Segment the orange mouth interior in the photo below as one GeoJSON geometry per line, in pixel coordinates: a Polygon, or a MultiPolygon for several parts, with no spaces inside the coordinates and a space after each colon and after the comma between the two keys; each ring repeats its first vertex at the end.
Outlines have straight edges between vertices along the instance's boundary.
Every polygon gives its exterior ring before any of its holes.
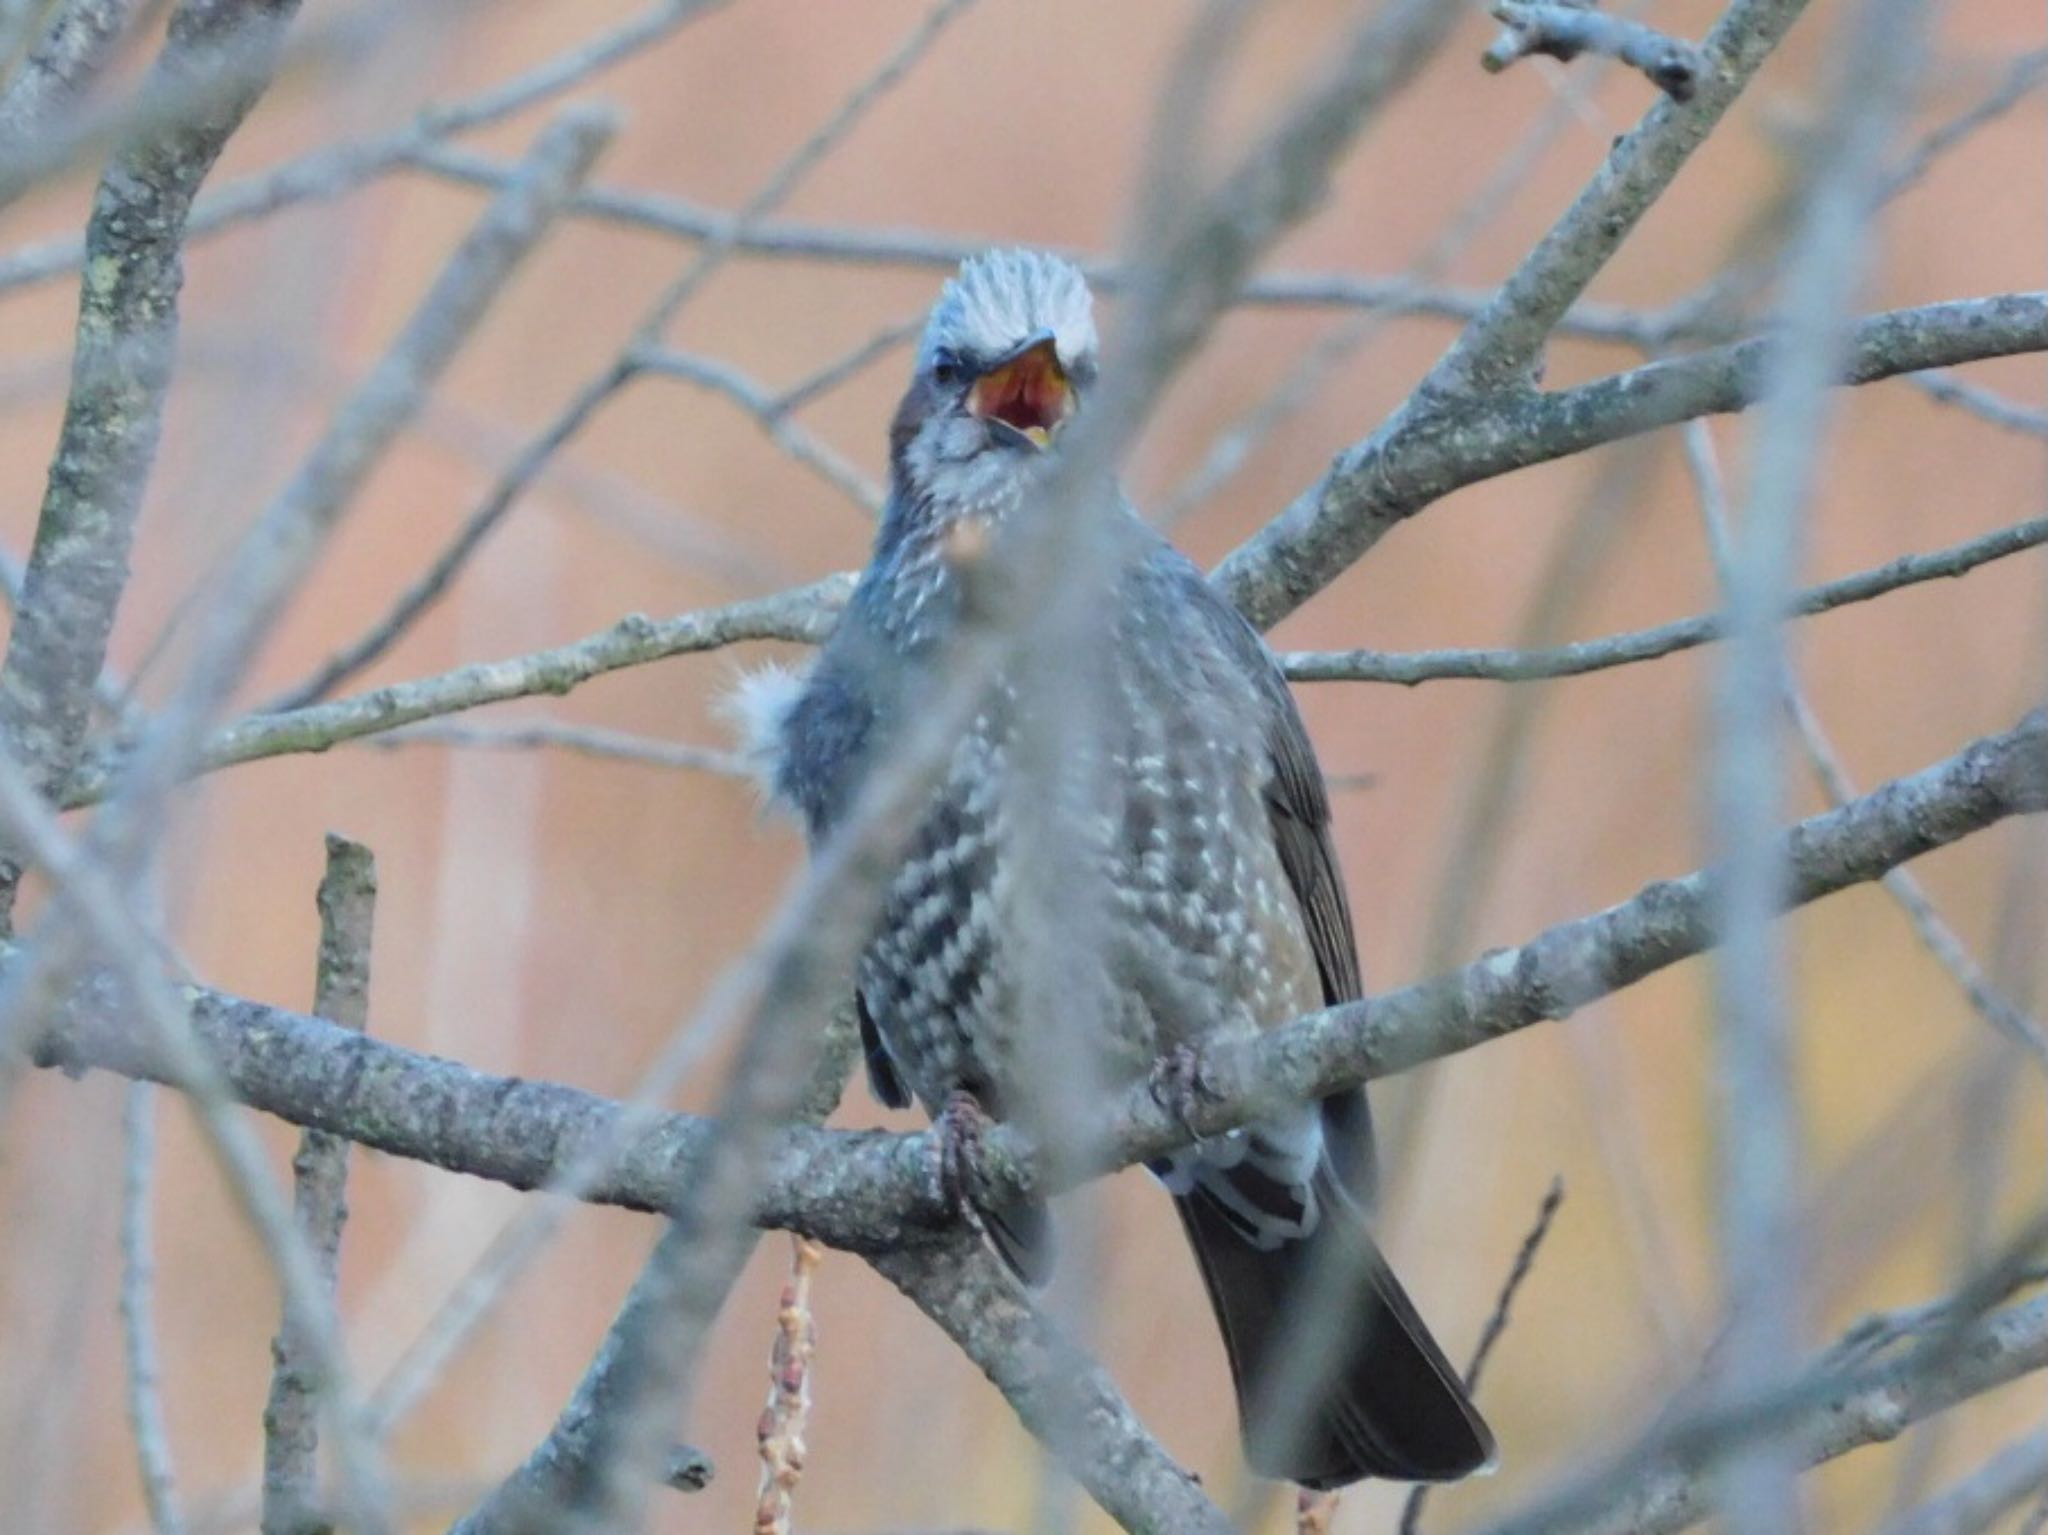
{"type": "Polygon", "coordinates": [[[1048,340],[978,379],[972,392],[972,409],[978,417],[1002,421],[1042,448],[1072,411],[1072,392],[1053,343],[1048,340]]]}

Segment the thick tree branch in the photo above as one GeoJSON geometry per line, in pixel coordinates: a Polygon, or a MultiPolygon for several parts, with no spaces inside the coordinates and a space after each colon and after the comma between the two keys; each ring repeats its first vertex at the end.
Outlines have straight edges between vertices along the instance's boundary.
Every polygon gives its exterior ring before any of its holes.
{"type": "MultiPolygon", "coordinates": [[[[1623,903],[1549,929],[1522,947],[1495,952],[1443,977],[1308,1016],[1247,1044],[1212,1048],[1201,1061],[1202,1094],[1183,1120],[1140,1086],[1121,1095],[1108,1115],[1105,1160],[1124,1166],[1267,1113],[1439,1058],[1574,1011],[1709,947],[1708,880],[1698,873],[1653,884],[1623,903]]],[[[541,1187],[610,1135],[621,1106],[573,1087],[496,1077],[243,998],[189,987],[193,1028],[244,1101],[294,1123],[330,1130],[377,1149],[521,1188],[541,1187]]],[[[1786,836],[1790,906],[1806,905],[2012,816],[2048,811],[2048,714],[2034,714],[2010,732],[1977,741],[1956,756],[1793,827],[1786,836]]],[[[755,1220],[864,1252],[884,1250],[952,1218],[932,1191],[929,1135],[791,1129],[780,1137],[755,1208],[755,1220]]],[[[583,1192],[592,1201],[662,1211],[694,1175],[712,1127],[697,1115],[656,1117],[583,1192]]],[[[38,1050],[38,1060],[164,1080],[176,1075],[154,1042],[124,1030],[90,994],[74,1002],[38,1050]]],[[[999,1199],[1042,1191],[1025,1137],[999,1125],[985,1141],[988,1194],[999,1199]]]]}

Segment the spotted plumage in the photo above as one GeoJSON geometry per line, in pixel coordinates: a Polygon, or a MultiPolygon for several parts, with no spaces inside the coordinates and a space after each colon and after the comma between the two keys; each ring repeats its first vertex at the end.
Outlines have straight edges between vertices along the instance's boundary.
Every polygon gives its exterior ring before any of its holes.
{"type": "MultiPolygon", "coordinates": [[[[1360,993],[1357,959],[1320,774],[1290,695],[1262,641],[1189,562],[1125,508],[1107,657],[1106,801],[1075,842],[1098,867],[1073,872],[1077,888],[1106,891],[1101,952],[1109,996],[1092,1071],[1111,1084],[1142,1079],[1179,1047],[1244,1036],[1360,993]]],[[[997,523],[1024,506],[1094,377],[1096,337],[1081,274],[1054,257],[1011,251],[969,261],[934,306],[911,387],[892,427],[892,492],[873,555],[839,626],[794,700],[776,704],[777,790],[802,811],[814,838],[828,837],[887,740],[910,718],[959,611],[949,541],[965,519],[997,523]]],[[[1165,1157],[1153,1170],[1174,1196],[1222,1325],[1255,1465],[1316,1487],[1377,1475],[1435,1479],[1464,1475],[1489,1459],[1491,1439],[1391,1272],[1368,1246],[1340,1313],[1338,1363],[1294,1444],[1262,1437],[1264,1374],[1316,1253],[1345,1233],[1362,1233],[1373,1170],[1364,1095],[1351,1092],[1165,1157]]],[[[856,981],[872,1087],[884,1102],[938,1109],[963,1090],[998,1118],[1021,1099],[1032,1020],[1018,1009],[1017,933],[1035,920],[1011,871],[1023,826],[1010,793],[1019,696],[999,684],[967,731],[894,879],[856,981]]],[[[986,1211],[997,1246],[1021,1273],[1041,1277],[1051,1251],[1041,1211],[986,1211]]]]}

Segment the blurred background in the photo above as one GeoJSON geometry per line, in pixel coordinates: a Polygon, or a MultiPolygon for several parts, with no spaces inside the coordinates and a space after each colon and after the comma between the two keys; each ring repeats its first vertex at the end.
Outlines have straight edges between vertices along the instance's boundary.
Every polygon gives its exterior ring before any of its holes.
{"type": "MultiPolygon", "coordinates": [[[[296,1008],[310,1002],[323,830],[369,842],[381,867],[371,1028],[380,1036],[505,1072],[620,1094],[758,929],[801,858],[798,838],[733,778],[569,754],[414,746],[281,759],[213,775],[186,798],[168,902],[185,954],[212,984],[296,1008]]],[[[1584,1013],[1376,1089],[1391,1160],[1390,1247],[1441,1338],[1465,1355],[1553,1174],[1570,1193],[1480,1395],[1505,1447],[1500,1475],[1436,1495],[1431,1527],[1465,1529],[1624,1438],[1697,1364],[1716,1319],[1705,966],[1689,963],[1584,1013]]],[[[1370,985],[1397,986],[1700,862],[1704,715],[1713,651],[1547,684],[1311,685],[1300,694],[1327,771],[1370,985]]],[[[1811,1208],[1808,1318],[1816,1347],[1862,1312],[1936,1297],[1988,1238],[2042,1197],[2044,1086],[2030,1068],[1964,1082],[1992,1036],[1882,891],[1866,886],[1793,922],[1811,1208]]],[[[403,171],[193,244],[181,363],[113,654],[147,700],[174,683],[184,652],[159,637],[388,342],[481,204],[477,189],[403,171]]],[[[516,507],[445,598],[357,687],[572,640],[635,610],[666,616],[859,565],[870,519],[718,394],[649,376],[610,403],[516,507]]],[[[1184,0],[981,0],[798,190],[783,214],[810,223],[1114,252],[1152,112],[1191,7],[1184,0]]],[[[1717,585],[1677,432],[1465,490],[1403,528],[1273,635],[1279,648],[1501,645],[1596,635],[1713,609],[1717,585]]],[[[140,1527],[115,1311],[121,1084],[38,1073],[21,1089],[0,1148],[0,1483],[10,1532],[109,1532],[140,1527]]],[[[444,544],[516,449],[612,358],[692,246],[660,232],[574,218],[550,235],[361,500],[253,678],[253,703],[361,632],[444,544]]],[[[1479,290],[1507,274],[1652,98],[1633,72],[1529,61],[1496,78],[1476,66],[1493,24],[1473,20],[1346,162],[1329,205],[1278,250],[1272,269],[1399,276],[1483,198],[1480,220],[1437,278],[1479,290]]],[[[799,1529],[1029,1528],[1042,1468],[1006,1406],[932,1326],[853,1258],[830,1256],[817,1277],[817,1400],[799,1529]]],[[[578,87],[626,115],[598,183],[734,210],[925,15],[924,1],[736,0],[578,87]]],[[[2043,693],[2048,571],[2038,551],[1801,625],[1797,656],[1818,715],[1864,784],[1917,768],[2010,721],[2043,693]]],[[[165,1105],[157,1247],[164,1390],[183,1493],[197,1510],[252,1484],[277,1298],[271,1274],[180,1108],[165,1105]]],[[[580,1211],[396,1437],[406,1474],[456,1487],[500,1476],[546,1431],[656,1234],[648,1219],[580,1211]]],[[[1893,382],[1845,394],[1827,446],[1806,571],[1821,580],[2041,513],[2044,444],[1893,382]]],[[[322,144],[369,136],[565,51],[632,13],[614,0],[530,0],[406,16],[345,67],[291,71],[231,145],[214,187],[322,144]]],[[[1659,310],[1775,238],[1842,6],[1819,4],[1593,291],[1599,301],[1659,310]]],[[[1241,1475],[1222,1352],[1166,1200],[1134,1173],[1110,1184],[1096,1336],[1117,1379],[1175,1456],[1227,1491],[1241,1475]]],[[[2040,287],[2048,255],[2043,100],[2031,94],[1937,161],[1886,210],[1869,308],[2040,287]]],[[[924,310],[946,268],[739,254],[680,315],[669,340],[779,390],[924,310]]],[[[505,1189],[359,1153],[341,1296],[360,1375],[384,1370],[521,1200],[505,1189]]],[[[1204,564],[1238,544],[1398,402],[1454,333],[1440,316],[1391,317],[1173,529],[1204,564]]],[[[1213,445],[1358,312],[1303,304],[1239,309],[1166,399],[1126,474],[1141,507],[1172,505],[1213,445]]],[[[742,1529],[754,1502],[754,1434],[787,1242],[766,1238],[719,1323],[690,1434],[721,1467],[710,1491],[657,1505],[660,1530],[742,1529]]],[[[63,405],[76,276],[0,287],[0,541],[25,552],[63,405]]],[[[2021,898],[2041,836],[2007,826],[1916,865],[1947,918],[2019,998],[2044,979],[2039,908],[2021,898]]],[[[476,720],[558,719],[719,746],[715,699],[775,647],[750,647],[627,671],[476,720]]],[[[1901,1484],[1970,1466],[2045,1405],[2034,1382],[1819,1475],[1815,1528],[1869,1527],[1901,1484]]],[[[2036,4],[1956,0],[1898,148],[1983,98],[2043,36],[2036,4]]],[[[1241,144],[1350,26],[1351,4],[1292,0],[1263,7],[1236,68],[1217,141],[1241,144]]],[[[896,349],[799,412],[799,423],[875,481],[909,355],[896,349]]],[[[92,195],[84,167],[12,210],[10,247],[76,234],[92,195]]],[[[1561,339],[1547,381],[1570,382],[1637,362],[1623,346],[1561,339]]],[[[2039,359],[1971,369],[1970,380],[2039,410],[2048,377],[2039,359]]],[[[1390,1529],[1400,1490],[1369,1486],[1345,1498],[1337,1530],[1390,1529]]],[[[465,139],[501,162],[529,146],[546,108],[465,139]]],[[[1649,11],[1666,31],[1700,37],[1718,8],[1682,0],[1649,11]]],[[[1740,500],[1744,423],[1715,421],[1710,437],[1740,500]]],[[[892,1122],[854,1085],[838,1122],[892,1122]]],[[[714,1070],[677,1101],[708,1102],[714,1070]]]]}

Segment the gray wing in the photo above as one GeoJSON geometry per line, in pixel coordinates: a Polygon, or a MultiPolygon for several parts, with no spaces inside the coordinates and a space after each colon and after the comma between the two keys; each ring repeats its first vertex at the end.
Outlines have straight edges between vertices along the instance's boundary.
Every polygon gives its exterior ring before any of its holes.
{"type": "MultiPolygon", "coordinates": [[[[1188,600],[1209,618],[1257,686],[1265,708],[1269,775],[1263,790],[1269,825],[1282,868],[1296,900],[1318,971],[1326,1006],[1354,1000],[1363,996],[1362,972],[1344,883],[1331,836],[1329,800],[1321,769],[1285,677],[1260,635],[1190,566],[1194,586],[1188,600]]],[[[1377,1177],[1370,1119],[1363,1089],[1334,1094],[1321,1103],[1326,1146],[1339,1186],[1370,1208],[1377,1177]]]]}

